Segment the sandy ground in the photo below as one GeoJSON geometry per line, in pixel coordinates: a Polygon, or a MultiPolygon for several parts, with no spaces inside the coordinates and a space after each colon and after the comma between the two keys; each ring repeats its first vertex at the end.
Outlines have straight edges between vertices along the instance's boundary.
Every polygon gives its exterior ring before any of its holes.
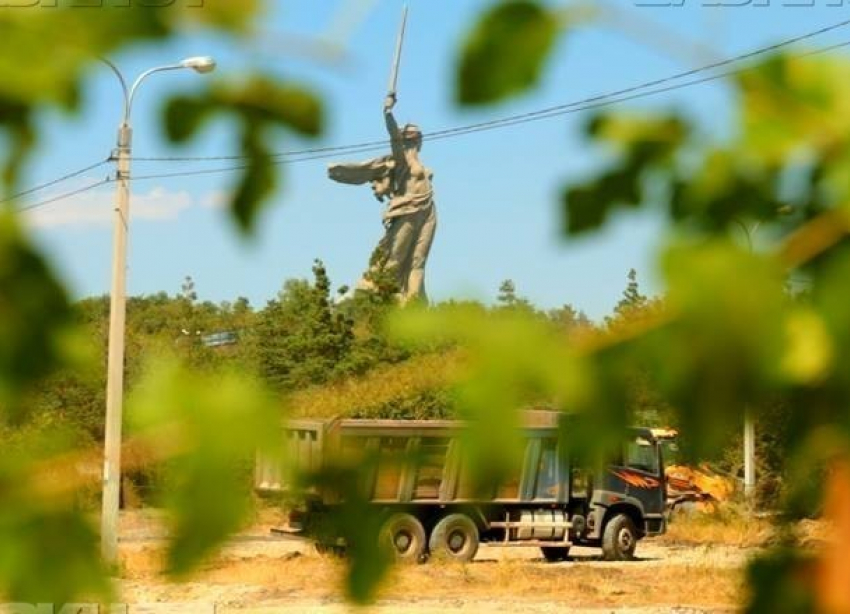
{"type": "MultiPolygon", "coordinates": [[[[395,567],[383,582],[377,603],[365,610],[369,612],[409,612],[420,614],[443,612],[487,613],[497,611],[549,614],[562,611],[653,613],[727,612],[738,609],[744,597],[741,570],[756,549],[725,546],[688,546],[645,540],[638,545],[638,561],[626,563],[600,562],[597,549],[573,548],[569,562],[546,563],[536,548],[481,547],[475,561],[466,565],[430,562],[423,565],[395,567]]],[[[235,538],[188,583],[173,584],[160,574],[165,533],[157,512],[135,511],[122,515],[120,547],[122,570],[117,585],[130,614],[320,613],[325,614],[351,611],[344,598],[345,561],[316,553],[311,543],[277,537],[268,532],[275,519],[269,515],[235,538]]]]}

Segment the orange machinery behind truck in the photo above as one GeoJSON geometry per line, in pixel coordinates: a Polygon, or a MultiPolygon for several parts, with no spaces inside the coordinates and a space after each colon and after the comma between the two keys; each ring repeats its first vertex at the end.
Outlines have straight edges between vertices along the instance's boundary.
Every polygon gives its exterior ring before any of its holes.
{"type": "Polygon", "coordinates": [[[655,428],[650,430],[662,448],[667,462],[665,468],[667,507],[671,511],[684,504],[692,503],[703,509],[714,509],[716,505],[731,499],[736,490],[736,484],[734,480],[713,470],[708,465],[692,466],[673,462],[677,449],[678,431],[670,428],[655,428]]]}

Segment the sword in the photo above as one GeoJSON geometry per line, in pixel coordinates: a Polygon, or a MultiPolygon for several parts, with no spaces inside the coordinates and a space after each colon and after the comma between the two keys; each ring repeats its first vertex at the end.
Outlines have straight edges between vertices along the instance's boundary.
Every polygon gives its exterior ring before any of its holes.
{"type": "Polygon", "coordinates": [[[393,64],[392,65],[388,89],[388,96],[395,98],[396,96],[398,75],[400,63],[407,18],[408,8],[405,4],[403,11],[401,24],[397,40],[393,64]]]}

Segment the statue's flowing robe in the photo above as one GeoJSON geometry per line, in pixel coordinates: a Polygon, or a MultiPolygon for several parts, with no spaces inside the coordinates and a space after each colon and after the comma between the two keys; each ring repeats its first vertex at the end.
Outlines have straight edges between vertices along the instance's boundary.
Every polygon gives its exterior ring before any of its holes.
{"type": "MultiPolygon", "coordinates": [[[[436,229],[436,208],[434,204],[432,190],[425,194],[408,195],[404,186],[400,186],[395,171],[397,164],[393,156],[388,155],[358,163],[338,163],[329,165],[328,172],[330,179],[341,183],[357,185],[371,183],[374,195],[380,201],[390,198],[382,217],[386,231],[377,248],[382,260],[377,266],[395,271],[401,294],[405,300],[427,300],[424,282],[424,270],[436,229]]],[[[357,285],[362,288],[371,287],[366,277],[357,285]]]]}

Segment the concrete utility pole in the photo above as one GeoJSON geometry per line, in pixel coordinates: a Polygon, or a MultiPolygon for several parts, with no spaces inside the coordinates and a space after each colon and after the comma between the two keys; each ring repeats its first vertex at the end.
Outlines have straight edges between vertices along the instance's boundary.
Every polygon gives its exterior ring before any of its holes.
{"type": "Polygon", "coordinates": [[[114,64],[108,60],[101,58],[113,71],[120,81],[124,98],[123,118],[118,130],[117,147],[112,157],[117,163],[115,216],[111,292],[107,377],[101,532],[101,547],[103,560],[109,564],[117,561],[117,533],[121,471],[120,464],[122,429],[124,353],[126,300],[126,245],[129,222],[130,188],[130,173],[132,142],[132,131],[130,120],[133,100],[138,87],[146,77],[157,72],[190,68],[199,73],[208,73],[215,69],[216,64],[211,57],[192,57],[175,64],[153,68],[141,74],[129,89],[122,74],[114,64]]]}
{"type": "MultiPolygon", "coordinates": [[[[752,502],[754,498],[756,486],[755,429],[755,422],[751,406],[747,405],[744,410],[743,450],[744,470],[744,493],[747,501],[752,502]]],[[[746,236],[750,253],[754,252],[753,236],[760,226],[763,220],[757,220],[750,229],[743,221],[736,219],[734,221],[740,226],[746,236]]],[[[776,210],[776,216],[786,216],[793,213],[793,208],[789,206],[782,206],[776,210]]]]}
{"type": "MultiPolygon", "coordinates": [[[[748,502],[752,502],[755,492],[756,480],[755,463],[756,465],[755,452],[755,425],[751,407],[747,404],[744,409],[743,448],[744,474],[744,492],[745,498],[748,502]]],[[[735,220],[745,233],[750,253],[754,251],[752,236],[758,229],[761,224],[761,220],[756,221],[752,228],[748,228],[743,221],[735,220]]]]}
{"type": "Polygon", "coordinates": [[[743,433],[744,459],[744,493],[747,501],[752,501],[755,493],[756,480],[755,463],[755,425],[751,410],[748,404],[744,411],[744,429],[743,433]]]}

